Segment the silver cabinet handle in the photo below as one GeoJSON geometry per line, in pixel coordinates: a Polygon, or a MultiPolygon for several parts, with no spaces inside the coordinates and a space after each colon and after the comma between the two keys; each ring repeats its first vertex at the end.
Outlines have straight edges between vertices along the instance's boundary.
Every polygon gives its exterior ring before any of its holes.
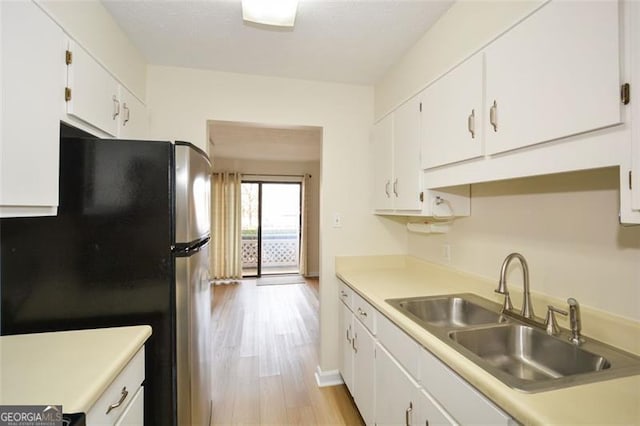
{"type": "Polygon", "coordinates": [[[356,346],[357,334],[357,332],[352,339],[351,341],[352,347],[355,353],[359,352],[358,351],[356,346]]]}
{"type": "Polygon", "coordinates": [[[388,199],[390,196],[389,188],[390,186],[390,181],[388,180],[385,185],[385,192],[388,199]]]}
{"type": "Polygon", "coordinates": [[[124,120],[122,125],[125,126],[130,119],[130,110],[125,102],[124,104],[123,102],[124,116],[124,120]]]}
{"type": "Polygon", "coordinates": [[[475,111],[473,108],[468,118],[468,130],[471,134],[472,139],[476,138],[475,137],[475,111]]]}
{"type": "Polygon", "coordinates": [[[351,327],[349,326],[346,330],[346,338],[349,343],[351,343],[352,339],[349,334],[350,334],[349,332],[351,327]]]}
{"type": "Polygon", "coordinates": [[[359,315],[366,317],[367,317],[367,313],[360,308],[357,309],[359,315]]]}
{"type": "Polygon", "coordinates": [[[343,290],[340,291],[342,297],[346,298],[347,296],[348,298],[348,294],[343,290]]]}
{"type": "Polygon", "coordinates": [[[405,411],[405,424],[406,426],[410,426],[411,425],[410,418],[413,408],[412,402],[410,402],[409,406],[405,411]]]}
{"type": "Polygon", "coordinates": [[[396,197],[398,197],[398,191],[397,189],[398,185],[398,181],[397,177],[394,181],[393,186],[393,191],[396,197]]]}
{"type": "Polygon", "coordinates": [[[120,113],[120,103],[116,96],[117,95],[113,95],[113,99],[112,97],[113,103],[113,115],[112,119],[115,120],[116,118],[120,113]]]}
{"type": "Polygon", "coordinates": [[[498,126],[497,119],[497,111],[498,105],[497,107],[497,102],[494,100],[493,104],[490,109],[490,124],[493,126],[494,132],[497,132],[497,124],[498,126]]]}
{"type": "Polygon", "coordinates": [[[126,390],[126,386],[122,388],[120,400],[117,403],[111,404],[108,408],[106,412],[107,416],[113,409],[117,408],[122,405],[122,404],[127,397],[128,395],[128,391],[126,390]]]}

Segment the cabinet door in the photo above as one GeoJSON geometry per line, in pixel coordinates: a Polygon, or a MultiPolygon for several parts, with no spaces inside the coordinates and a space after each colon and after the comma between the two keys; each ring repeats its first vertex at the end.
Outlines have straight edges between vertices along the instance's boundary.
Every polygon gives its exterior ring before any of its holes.
{"type": "Polygon", "coordinates": [[[393,208],[392,187],[393,129],[393,115],[390,114],[374,125],[372,131],[373,197],[373,205],[375,210],[385,210],[393,208]]]}
{"type": "Polygon", "coordinates": [[[142,385],[136,393],[124,412],[116,422],[114,426],[143,426],[144,422],[144,388],[142,385]]]}
{"type": "Polygon", "coordinates": [[[121,104],[120,125],[118,137],[125,139],[146,139],[148,131],[148,120],[147,111],[145,105],[132,94],[125,87],[120,87],[120,100],[121,104]]]}
{"type": "Polygon", "coordinates": [[[510,417],[467,382],[455,373],[428,351],[423,349],[420,361],[420,381],[422,386],[437,402],[443,406],[455,421],[461,424],[476,424],[509,425],[513,421],[510,417]]]}
{"type": "Polygon", "coordinates": [[[353,374],[354,352],[352,345],[352,340],[354,335],[353,326],[353,317],[351,312],[347,306],[344,303],[340,302],[339,320],[341,333],[340,342],[340,352],[341,356],[340,363],[340,372],[344,382],[351,394],[354,394],[353,381],[353,374]]]}
{"type": "Polygon", "coordinates": [[[375,395],[374,384],[375,374],[374,355],[375,346],[373,337],[359,321],[354,320],[354,380],[353,386],[354,390],[353,396],[362,417],[367,425],[374,425],[375,417],[375,395]]]}
{"type": "Polygon", "coordinates": [[[415,415],[418,408],[418,401],[415,399],[418,394],[417,384],[412,380],[400,366],[381,345],[376,345],[375,368],[375,390],[377,401],[375,408],[375,421],[377,425],[382,425],[419,424],[414,422],[415,415]]]}
{"type": "Polygon", "coordinates": [[[394,206],[395,210],[419,210],[422,206],[420,199],[421,184],[420,143],[420,129],[421,113],[420,96],[416,96],[398,108],[393,114],[393,171],[394,179],[392,185],[392,190],[395,197],[394,206]]]}
{"type": "Polygon", "coordinates": [[[619,64],[619,28],[618,1],[575,2],[567,1],[552,1],[486,48],[486,100],[489,119],[493,118],[496,127],[488,125],[486,132],[487,154],[493,154],[617,124],[621,122],[619,64]]]}
{"type": "Polygon", "coordinates": [[[1,2],[1,76],[2,98],[0,140],[0,211],[2,216],[55,215],[58,203],[59,109],[63,99],[65,79],[64,53],[66,40],[62,31],[34,2],[1,2]]]}
{"type": "Polygon", "coordinates": [[[121,110],[119,98],[119,86],[117,82],[102,66],[74,41],[69,41],[69,50],[73,56],[68,68],[68,86],[71,90],[70,99],[67,103],[67,113],[114,137],[118,135],[118,121],[121,110]]]}
{"type": "Polygon", "coordinates": [[[422,152],[422,167],[426,169],[482,156],[483,146],[483,54],[476,54],[426,89],[423,98],[423,106],[421,140],[422,152]]]}

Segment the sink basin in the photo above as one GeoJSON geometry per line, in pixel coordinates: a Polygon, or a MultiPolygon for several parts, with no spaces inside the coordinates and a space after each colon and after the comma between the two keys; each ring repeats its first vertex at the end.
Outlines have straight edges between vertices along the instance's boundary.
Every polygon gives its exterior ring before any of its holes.
{"type": "Polygon", "coordinates": [[[500,322],[500,314],[482,306],[485,302],[470,294],[458,295],[427,297],[423,297],[404,299],[392,299],[387,301],[393,306],[413,319],[417,319],[435,327],[460,328],[484,324],[494,324],[500,322]]]}
{"type": "Polygon", "coordinates": [[[449,333],[451,339],[476,355],[491,366],[519,379],[527,381],[537,381],[557,378],[598,371],[610,368],[611,364],[606,358],[581,349],[573,344],[550,336],[540,330],[527,326],[514,324],[488,328],[460,331],[453,331],[449,333]]]}
{"type": "Polygon", "coordinates": [[[589,338],[580,347],[568,342],[569,332],[563,329],[558,336],[549,336],[544,330],[500,314],[502,305],[469,293],[395,299],[385,301],[446,344],[510,387],[527,392],[536,392],[556,389],[627,376],[640,374],[640,357],[589,338]]]}

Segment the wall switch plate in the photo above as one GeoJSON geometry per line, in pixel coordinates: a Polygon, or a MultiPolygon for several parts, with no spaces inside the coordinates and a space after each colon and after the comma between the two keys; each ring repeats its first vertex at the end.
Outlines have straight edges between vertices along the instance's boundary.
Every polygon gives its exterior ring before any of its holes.
{"type": "Polygon", "coordinates": [[[333,218],[333,225],[331,225],[335,228],[341,228],[342,226],[342,221],[341,214],[339,213],[334,213],[333,218]]]}

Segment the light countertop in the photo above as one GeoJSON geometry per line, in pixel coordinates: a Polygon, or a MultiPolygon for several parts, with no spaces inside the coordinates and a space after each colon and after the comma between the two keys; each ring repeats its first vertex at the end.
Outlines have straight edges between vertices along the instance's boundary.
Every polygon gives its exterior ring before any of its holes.
{"type": "Polygon", "coordinates": [[[116,377],[144,344],[152,332],[150,326],[131,326],[110,328],[5,336],[0,336],[0,405],[62,405],[65,413],[87,412],[116,377]]]}
{"type": "MultiPolygon", "coordinates": [[[[527,393],[510,388],[385,302],[389,298],[438,295],[469,292],[494,301],[501,302],[500,296],[493,293],[496,283],[482,278],[407,256],[373,256],[369,257],[336,257],[336,274],[347,284],[406,332],[519,422],[526,424],[629,424],[640,425],[640,375],[587,384],[550,391],[527,393]]],[[[582,306],[583,334],[637,354],[640,342],[640,324],[582,306]]],[[[532,293],[534,305],[538,313],[545,312],[546,303],[553,302],[559,307],[558,301],[532,293]]],[[[512,291],[512,299],[516,306],[520,306],[521,295],[512,291]]],[[[561,326],[567,328],[565,323],[561,322],[561,326]]]]}

